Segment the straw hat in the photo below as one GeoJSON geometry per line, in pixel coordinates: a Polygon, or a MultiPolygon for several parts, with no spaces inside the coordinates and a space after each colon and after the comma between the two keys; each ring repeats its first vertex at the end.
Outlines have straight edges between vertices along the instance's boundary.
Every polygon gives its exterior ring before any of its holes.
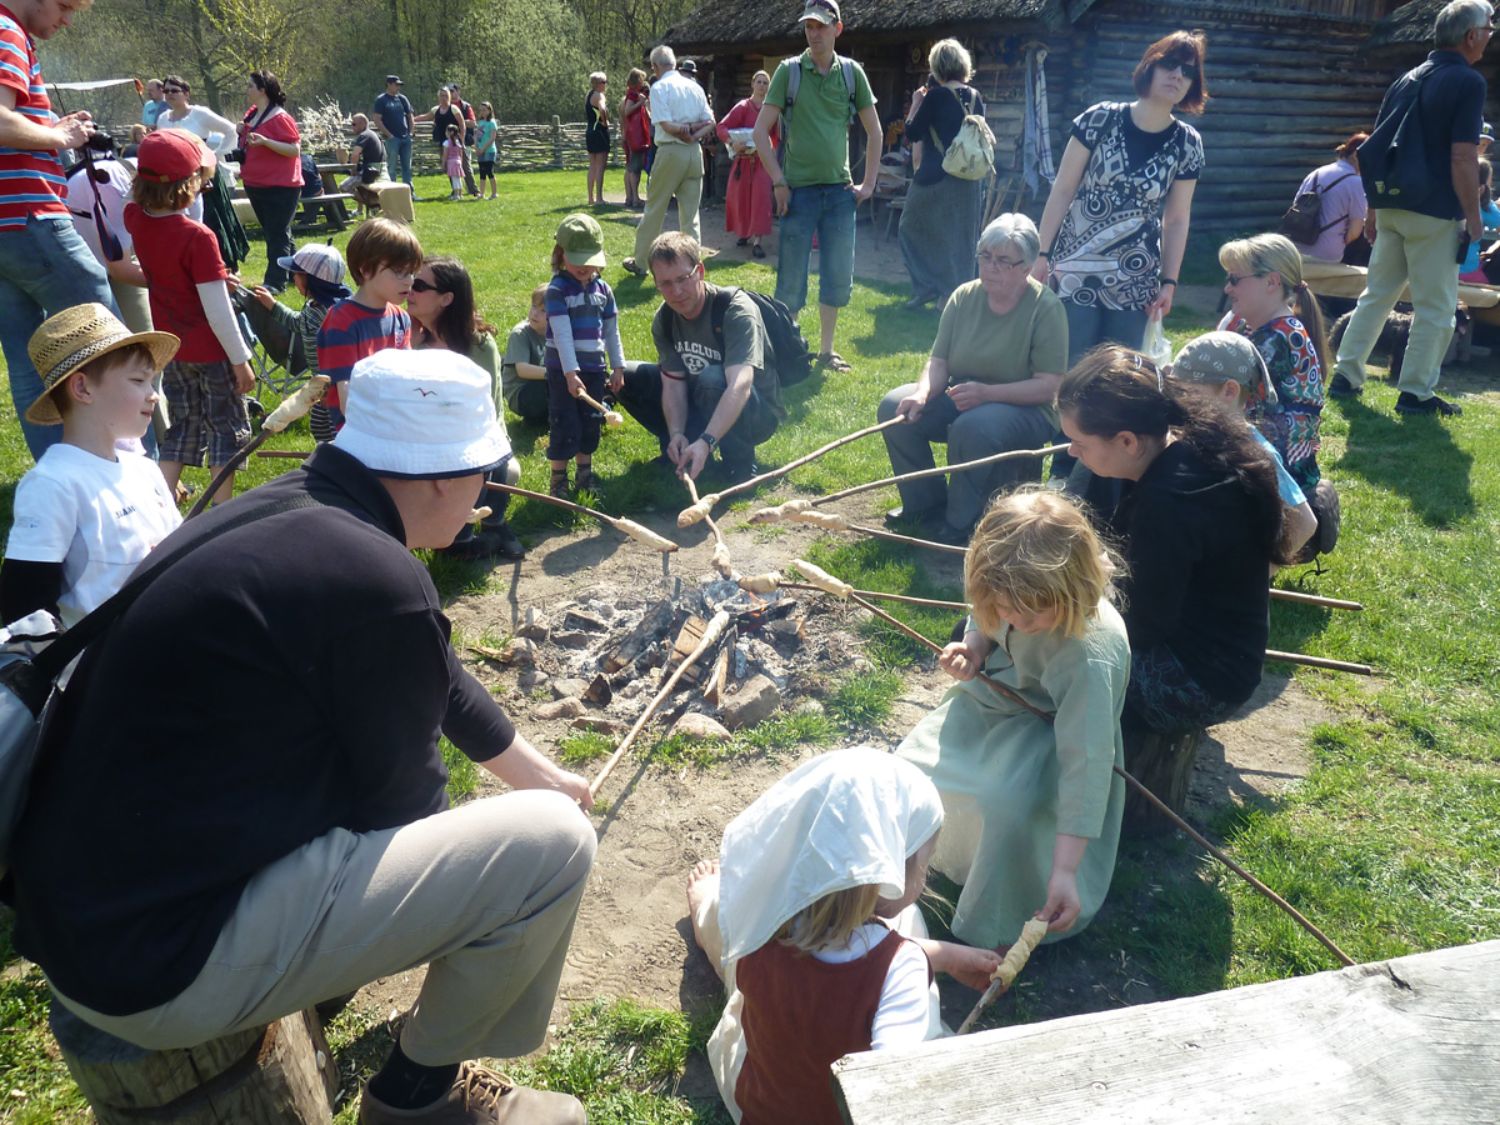
{"type": "Polygon", "coordinates": [[[135,344],[144,345],[150,352],[153,369],[159,371],[173,358],[180,344],[178,336],[163,332],[132,333],[107,307],[97,303],[84,303],[65,310],[49,318],[37,329],[28,342],[29,356],[44,385],[44,391],[26,411],[25,420],[37,424],[59,424],[63,420],[53,395],[76,370],[108,353],[135,344]]]}

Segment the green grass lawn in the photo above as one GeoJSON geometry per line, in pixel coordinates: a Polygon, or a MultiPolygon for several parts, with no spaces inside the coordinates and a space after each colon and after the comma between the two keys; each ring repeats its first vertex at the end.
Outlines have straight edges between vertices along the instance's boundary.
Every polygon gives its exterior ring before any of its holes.
{"type": "MultiPolygon", "coordinates": [[[[1403,419],[1393,413],[1395,389],[1372,382],[1361,401],[1334,401],[1325,415],[1323,465],[1343,495],[1343,538],[1322,577],[1294,568],[1279,582],[1365,603],[1361,615],[1275,605],[1271,646],[1374,664],[1382,674],[1373,681],[1300,670],[1297,681],[1329,705],[1335,718],[1311,732],[1311,775],[1274,806],[1221,814],[1209,828],[1222,845],[1316,922],[1358,961],[1500,937],[1500,707],[1492,682],[1500,662],[1495,622],[1500,614],[1500,397],[1469,376],[1461,420],[1403,419]]],[[[1171,839],[1124,847],[1110,904],[1087,933],[1040,956],[1027,996],[1045,992],[1050,969],[1075,956],[1129,956],[1157,994],[1174,997],[1332,968],[1327,952],[1235,878],[1171,839]],[[1161,870],[1184,873],[1163,886],[1161,870]]],[[[722,1119],[716,1104],[689,1102],[673,1092],[686,1060],[707,1038],[703,1020],[604,999],[577,1010],[548,1053],[523,1065],[521,1074],[585,1096],[593,1122],[679,1122],[722,1119]]],[[[474,275],[483,311],[502,333],[523,316],[530,289],[546,279],[552,232],[584,192],[582,173],[502,176],[498,203],[420,204],[418,231],[427,249],[460,256],[474,275]]],[[[856,367],[850,375],[817,375],[787,393],[791,419],[758,453],[771,466],[873,421],[875,406],[888,388],[915,378],[937,325],[935,314],[906,312],[901,286],[858,283],[840,324],[838,348],[856,367]]],[[[45,987],[38,973],[15,956],[0,923],[0,1119],[31,1122],[83,1119],[80,1104],[45,1030],[45,987]]],[[[927,656],[888,629],[871,625],[864,636],[879,673],[839,687],[824,713],[787,717],[734,745],[733,753],[758,753],[799,743],[831,744],[848,725],[878,720],[905,668],[927,656]]],[[[656,446],[638,425],[607,433],[596,459],[609,512],[628,513],[681,507],[662,470],[646,465],[656,446]]],[[[829,536],[809,556],[858,587],[954,596],[929,578],[923,556],[884,544],[829,536]]],[[[627,356],[647,359],[654,289],[615,268],[632,244],[633,226],[626,211],[601,211],[627,356]]],[[[855,442],[798,472],[788,492],[829,490],[889,474],[880,441],[855,442]]],[[[331,1029],[349,1089],[388,1049],[375,1017],[355,1010],[331,1029]]],[[[8,525],[11,494],[29,462],[17,425],[0,426],[0,526],[8,525]]],[[[709,263],[711,280],[771,291],[775,272],[767,265],[718,259],[709,263]]],[[[546,487],[540,432],[511,418],[526,487],[546,487]]],[[[438,560],[433,571],[446,595],[486,588],[486,568],[438,560]]],[[[522,538],[566,524],[553,510],[521,503],[512,510],[522,538]]],[[[946,634],[951,616],[891,607],[904,620],[934,639],[946,634]]],[[[1177,311],[1167,323],[1175,344],[1212,326],[1208,316],[1177,311]]],[[[654,751],[666,762],[725,769],[688,747],[662,742],[654,751]]],[[[287,460],[256,460],[240,482],[244,488],[288,469],[287,460]]],[[[1213,244],[1193,242],[1192,276],[1213,280],[1213,244]]],[[[302,424],[268,443],[273,448],[308,448],[311,440],[302,424]]],[[[574,761],[587,762],[603,745],[582,737],[566,747],[574,761]]],[[[1051,1013],[1022,999],[1004,1020],[1051,1013]]],[[[424,197],[447,192],[432,176],[418,185],[424,197]]],[[[809,311],[803,330],[816,339],[815,313],[809,311]]],[[[258,243],[247,277],[263,266],[258,243]]],[[[455,777],[460,797],[475,779],[455,777]]],[[[350,1101],[338,1120],[354,1120],[350,1101]]]]}

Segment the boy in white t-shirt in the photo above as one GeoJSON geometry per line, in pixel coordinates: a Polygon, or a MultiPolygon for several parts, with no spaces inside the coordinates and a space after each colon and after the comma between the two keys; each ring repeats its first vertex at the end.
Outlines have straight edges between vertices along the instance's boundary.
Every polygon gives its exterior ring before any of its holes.
{"type": "Polygon", "coordinates": [[[158,396],[153,381],[178,349],[178,338],[162,331],[133,334],[103,305],[88,302],[50,317],[33,335],[27,348],[46,389],[25,413],[28,422],[62,425],[63,435],[22,478],[15,493],[12,524],[0,574],[0,620],[12,622],[40,608],[52,611],[69,628],[119,589],[147,554],[182,522],[159,467],[143,454],[140,439],[149,425],[158,396]]]}

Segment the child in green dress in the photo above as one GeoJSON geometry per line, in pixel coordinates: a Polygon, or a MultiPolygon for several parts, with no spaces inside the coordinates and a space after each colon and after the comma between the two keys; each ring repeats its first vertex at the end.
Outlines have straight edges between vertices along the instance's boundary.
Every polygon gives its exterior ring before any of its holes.
{"type": "Polygon", "coordinates": [[[1080,931],[1100,908],[1112,877],[1124,802],[1123,784],[1111,768],[1124,762],[1119,724],[1131,660],[1124,624],[1109,600],[1113,565],[1087,518],[1070,500],[1058,493],[1026,490],[997,498],[977,525],[965,560],[965,588],[972,611],[962,640],[947,645],[938,662],[958,682],[896,751],[929,774],[943,798],[946,824],[931,866],[963,885],[952,924],[953,935],[974,946],[1009,945],[1032,916],[1048,921],[1051,938],[1080,931]],[[1044,719],[976,678],[981,670],[1054,718],[1044,719]]]}

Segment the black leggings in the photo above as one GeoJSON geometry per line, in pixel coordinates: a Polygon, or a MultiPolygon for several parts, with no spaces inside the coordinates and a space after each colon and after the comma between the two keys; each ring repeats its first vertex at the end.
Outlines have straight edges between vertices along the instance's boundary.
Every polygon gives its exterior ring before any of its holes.
{"type": "Polygon", "coordinates": [[[264,284],[268,288],[276,290],[284,289],[289,279],[288,273],[277,262],[278,258],[291,256],[295,248],[291,228],[300,203],[301,187],[257,187],[246,185],[245,192],[264,234],[267,256],[264,284]]]}

